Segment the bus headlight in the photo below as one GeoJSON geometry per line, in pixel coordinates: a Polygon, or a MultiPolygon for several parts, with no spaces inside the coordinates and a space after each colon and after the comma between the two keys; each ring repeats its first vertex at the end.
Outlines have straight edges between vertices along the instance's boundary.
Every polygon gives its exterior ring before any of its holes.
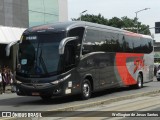
{"type": "Polygon", "coordinates": [[[16,82],[19,84],[23,83],[22,82],[17,80],[16,82]]]}
{"type": "Polygon", "coordinates": [[[70,74],[68,75],[63,78],[62,79],[51,82],[53,84],[57,84],[66,80],[72,75],[70,74]]]}
{"type": "Polygon", "coordinates": [[[59,82],[59,80],[57,80],[53,82],[50,83],[54,84],[58,84],[59,82]]]}

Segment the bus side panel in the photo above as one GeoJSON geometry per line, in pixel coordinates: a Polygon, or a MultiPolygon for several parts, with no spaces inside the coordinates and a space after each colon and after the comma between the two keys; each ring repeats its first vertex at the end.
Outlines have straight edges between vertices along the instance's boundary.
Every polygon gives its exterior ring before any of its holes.
{"type": "Polygon", "coordinates": [[[144,79],[143,82],[148,82],[153,81],[154,73],[154,56],[153,52],[150,54],[145,54],[144,57],[145,62],[146,66],[146,67],[145,71],[147,76],[146,75],[147,79],[144,79]]]}
{"type": "MultiPolygon", "coordinates": [[[[146,67],[144,60],[144,56],[143,54],[139,54],[125,53],[117,53],[116,56],[116,61],[115,59],[116,64],[115,62],[118,72],[119,76],[120,76],[125,87],[126,86],[133,85],[137,83],[137,76],[139,71],[142,71],[142,74],[146,68],[145,65],[146,67]]],[[[144,77],[145,80],[146,78],[146,76],[142,76],[144,77]]]]}
{"type": "Polygon", "coordinates": [[[117,68],[115,68],[115,53],[104,53],[97,52],[89,54],[88,54],[80,61],[78,69],[78,73],[80,73],[81,79],[85,79],[85,76],[90,75],[92,77],[93,81],[93,90],[96,91],[102,90],[108,88],[120,87],[122,83],[122,81],[117,73],[117,68]]]}
{"type": "Polygon", "coordinates": [[[96,66],[96,73],[99,74],[99,83],[100,89],[112,88],[115,87],[120,86],[119,83],[119,82],[116,78],[114,70],[114,63],[115,57],[115,53],[100,53],[95,56],[95,61],[94,59],[96,66]]]}
{"type": "Polygon", "coordinates": [[[76,76],[77,79],[81,79],[81,83],[84,79],[86,79],[87,76],[91,77],[93,81],[93,90],[98,89],[99,89],[99,75],[100,74],[96,73],[95,58],[94,59],[95,55],[87,55],[83,57],[80,61],[77,68],[77,73],[78,73],[80,74],[76,76]]]}
{"type": "Polygon", "coordinates": [[[151,56],[150,58],[148,53],[148,55],[131,53],[100,53],[96,52],[94,53],[88,54],[81,60],[78,68],[78,72],[81,79],[85,79],[85,76],[89,75],[92,77],[93,81],[93,87],[94,91],[97,91],[103,89],[116,87],[123,86],[128,86],[133,85],[137,83],[137,77],[140,71],[141,73],[142,71],[144,83],[145,82],[147,82],[151,81],[152,75],[151,77],[152,71],[152,63],[149,63],[151,56]]]}

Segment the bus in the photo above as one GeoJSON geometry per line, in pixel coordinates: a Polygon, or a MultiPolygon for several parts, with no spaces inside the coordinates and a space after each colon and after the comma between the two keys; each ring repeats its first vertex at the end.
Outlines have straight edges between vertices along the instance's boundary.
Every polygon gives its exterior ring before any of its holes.
{"type": "Polygon", "coordinates": [[[22,35],[21,39],[18,46],[16,68],[16,91],[17,95],[28,96],[39,96],[45,100],[49,99],[55,96],[63,96],[77,94],[83,99],[89,99],[92,93],[106,89],[109,89],[117,87],[122,87],[133,86],[136,88],[142,88],[144,83],[148,82],[153,81],[154,72],[153,41],[150,36],[134,33],[124,30],[112,27],[88,22],[80,21],[73,21],[69,22],[63,22],[32,27],[27,29],[22,35]]]}

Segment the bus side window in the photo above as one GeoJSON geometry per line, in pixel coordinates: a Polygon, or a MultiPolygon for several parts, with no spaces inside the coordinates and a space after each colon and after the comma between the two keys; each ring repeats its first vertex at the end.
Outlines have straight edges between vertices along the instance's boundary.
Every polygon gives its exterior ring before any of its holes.
{"type": "Polygon", "coordinates": [[[99,50],[99,46],[98,46],[100,42],[99,32],[100,34],[100,32],[94,28],[92,29],[87,29],[86,34],[85,40],[83,42],[82,55],[89,54],[87,53],[95,52],[99,50]]]}
{"type": "Polygon", "coordinates": [[[86,28],[83,27],[78,27],[74,28],[68,31],[68,37],[74,37],[74,36],[78,37],[77,42],[76,41],[75,46],[78,46],[76,47],[75,48],[75,53],[77,57],[80,57],[81,47],[83,37],[84,33],[84,29],[86,28]]]}
{"type": "Polygon", "coordinates": [[[64,56],[64,61],[65,69],[68,70],[72,69],[75,65],[75,41],[71,41],[67,43],[65,47],[64,56]]]}

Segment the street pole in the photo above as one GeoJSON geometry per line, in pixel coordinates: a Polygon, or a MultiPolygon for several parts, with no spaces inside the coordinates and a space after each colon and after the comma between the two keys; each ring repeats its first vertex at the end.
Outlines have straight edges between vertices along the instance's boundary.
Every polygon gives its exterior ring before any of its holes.
{"type": "Polygon", "coordinates": [[[138,34],[138,23],[137,12],[135,12],[136,14],[136,20],[137,32],[138,34]]]}
{"type": "Polygon", "coordinates": [[[83,13],[87,12],[87,10],[84,10],[84,11],[80,13],[80,20],[81,22],[81,17],[83,13]]]}
{"type": "Polygon", "coordinates": [[[137,34],[138,32],[138,17],[137,17],[139,12],[150,9],[151,8],[145,8],[141,10],[135,12],[136,14],[136,18],[137,30],[137,34]]]}

